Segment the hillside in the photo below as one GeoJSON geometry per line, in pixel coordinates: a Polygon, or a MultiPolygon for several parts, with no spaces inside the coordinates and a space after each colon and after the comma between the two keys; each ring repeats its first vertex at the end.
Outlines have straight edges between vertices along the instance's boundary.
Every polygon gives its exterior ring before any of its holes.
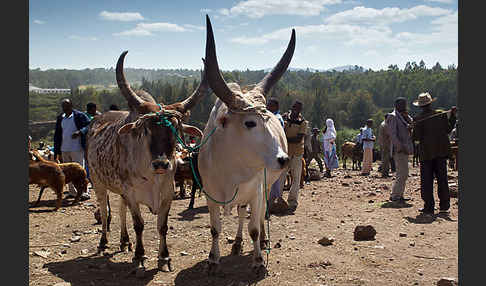
{"type": "MultiPolygon", "coordinates": [[[[327,118],[332,118],[338,130],[348,129],[357,130],[369,117],[375,120],[377,126],[383,119],[385,114],[393,109],[394,102],[397,97],[407,98],[411,115],[415,115],[420,110],[410,104],[422,92],[428,91],[437,100],[434,104],[436,108],[447,109],[457,104],[457,69],[454,65],[443,69],[439,64],[427,69],[424,62],[406,64],[404,69],[400,70],[396,65],[390,65],[387,70],[374,71],[355,66],[353,70],[331,71],[291,70],[284,74],[277,84],[272,88],[268,96],[279,99],[281,112],[287,112],[296,99],[304,103],[303,113],[306,119],[310,122],[310,126],[322,129],[327,118]]],[[[126,108],[126,101],[119,93],[114,81],[115,75],[114,69],[88,69],[79,71],[67,70],[30,70],[30,84],[40,87],[72,88],[71,98],[75,107],[84,111],[88,102],[97,102],[99,111],[106,111],[111,104],[116,104],[122,108],[126,108]],[[102,88],[111,86],[116,88],[102,88]]],[[[168,104],[183,100],[191,94],[200,82],[200,71],[183,69],[175,70],[149,70],[128,68],[125,72],[127,79],[134,88],[142,88],[151,94],[157,102],[168,104]]],[[[29,120],[36,121],[53,120],[60,110],[59,101],[64,95],[44,94],[40,95],[31,93],[29,97],[29,120]]],[[[265,70],[247,71],[228,71],[223,73],[226,82],[236,82],[243,86],[251,85],[260,81],[266,74],[265,70]]],[[[216,96],[212,94],[197,105],[191,112],[190,123],[203,129],[216,96]]]]}

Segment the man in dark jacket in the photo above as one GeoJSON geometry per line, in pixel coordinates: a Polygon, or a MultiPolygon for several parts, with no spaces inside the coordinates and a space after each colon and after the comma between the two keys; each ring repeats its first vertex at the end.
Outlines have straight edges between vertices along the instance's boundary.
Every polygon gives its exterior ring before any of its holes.
{"type": "Polygon", "coordinates": [[[450,142],[448,136],[456,123],[455,106],[451,109],[449,119],[446,113],[432,109],[431,104],[436,99],[432,99],[429,93],[421,93],[418,97],[412,104],[419,107],[423,110],[414,120],[413,139],[420,141],[419,159],[420,163],[421,191],[421,196],[424,202],[424,208],[419,210],[426,214],[433,214],[434,210],[433,181],[435,176],[437,178],[439,203],[439,208],[441,213],[447,213],[450,207],[450,197],[448,185],[447,170],[447,166],[446,161],[450,153],[450,142]]]}
{"type": "MultiPolygon", "coordinates": [[[[57,118],[54,136],[54,156],[62,162],[76,162],[85,168],[85,161],[84,154],[86,143],[85,130],[87,130],[90,120],[86,114],[73,108],[72,103],[69,99],[64,99],[61,103],[63,111],[57,118]]],[[[70,182],[69,187],[69,196],[76,197],[76,192],[74,186],[70,182]]],[[[85,200],[90,198],[89,193],[83,193],[81,196],[81,200],[85,200]]]]}

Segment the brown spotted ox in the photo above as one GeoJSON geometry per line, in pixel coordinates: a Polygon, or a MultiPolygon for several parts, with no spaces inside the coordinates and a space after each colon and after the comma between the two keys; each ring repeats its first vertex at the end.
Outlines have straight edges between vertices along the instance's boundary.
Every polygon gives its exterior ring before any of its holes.
{"type": "Polygon", "coordinates": [[[136,247],[133,259],[136,263],[137,274],[144,271],[145,252],[142,240],[142,235],[144,228],[144,222],[140,210],[140,204],[146,205],[157,218],[157,228],[160,238],[158,253],[159,269],[163,271],[172,271],[166,240],[168,215],[174,192],[174,174],[176,169],[175,154],[176,137],[171,129],[167,125],[161,124],[163,118],[167,119],[174,127],[181,137],[183,129],[189,129],[193,127],[181,123],[187,118],[189,111],[201,98],[209,93],[204,71],[201,77],[201,83],[191,96],[183,101],[167,105],[157,103],[150,94],[141,90],[134,91],[126,81],[123,70],[123,65],[127,50],[119,57],[116,68],[116,78],[119,89],[128,102],[129,111],[107,111],[92,121],[87,136],[87,158],[91,178],[100,208],[102,225],[102,233],[98,248],[102,250],[107,248],[108,239],[107,232],[107,200],[108,190],[121,196],[119,213],[121,226],[120,249],[124,252],[127,246],[131,251],[131,245],[126,226],[126,209],[128,205],[132,217],[136,236],[136,247]]]}
{"type": "Polygon", "coordinates": [[[286,51],[274,69],[250,90],[246,91],[236,83],[226,83],[219,70],[212,27],[208,16],[206,16],[207,34],[205,65],[209,85],[214,93],[218,97],[211,112],[203,133],[203,141],[208,140],[200,149],[198,158],[199,170],[207,199],[211,228],[212,244],[209,256],[209,275],[218,272],[220,260],[219,239],[221,232],[220,207],[223,206],[227,216],[233,207],[237,206],[239,222],[232,250],[232,254],[239,255],[242,249],[242,234],[243,224],[246,219],[246,205],[250,206],[251,211],[248,229],[253,245],[252,267],[257,271],[265,268],[261,250],[267,242],[264,230],[265,205],[269,187],[279,178],[289,163],[287,140],[282,126],[275,115],[266,109],[266,96],[288,68],[295,48],[295,31],[292,30],[291,38],[286,51]],[[265,182],[268,188],[263,188],[265,182]]]}

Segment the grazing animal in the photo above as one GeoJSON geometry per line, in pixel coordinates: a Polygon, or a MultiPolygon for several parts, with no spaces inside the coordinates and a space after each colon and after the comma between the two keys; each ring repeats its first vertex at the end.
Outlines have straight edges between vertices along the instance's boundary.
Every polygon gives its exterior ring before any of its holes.
{"type": "MultiPolygon", "coordinates": [[[[77,193],[73,201],[73,205],[79,202],[81,194],[87,191],[89,180],[88,182],[86,171],[79,163],[75,162],[68,163],[62,163],[58,164],[65,176],[65,184],[72,183],[76,189],[77,193]]],[[[38,199],[35,205],[39,203],[45,187],[42,187],[38,199]]]]}
{"type": "Polygon", "coordinates": [[[341,147],[341,154],[343,162],[343,167],[346,171],[346,161],[349,157],[352,161],[352,170],[360,170],[361,166],[362,156],[363,156],[362,149],[360,146],[353,142],[346,141],[341,147]]]}
{"type": "Polygon", "coordinates": [[[266,196],[270,187],[287,167],[289,162],[287,141],[283,127],[275,115],[266,109],[266,96],[285,72],[291,60],[295,47],[295,30],[292,30],[292,36],[285,53],[272,71],[250,90],[243,92],[237,83],[226,83],[219,69],[212,27],[208,16],[206,16],[207,30],[205,66],[210,88],[218,98],[212,109],[204,131],[203,141],[208,140],[200,149],[198,161],[200,174],[204,185],[210,219],[212,244],[208,260],[209,264],[208,273],[213,274],[218,271],[220,260],[219,240],[221,233],[220,206],[224,206],[224,214],[228,215],[233,207],[237,206],[239,223],[231,254],[240,255],[242,248],[242,234],[243,224],[246,218],[246,205],[250,206],[251,211],[248,229],[254,248],[252,262],[252,267],[258,272],[264,268],[264,263],[261,250],[267,243],[264,226],[266,196]],[[262,188],[265,182],[268,189],[262,188]]]}
{"type": "Polygon", "coordinates": [[[200,183],[202,187],[202,181],[198,169],[198,162],[197,164],[198,156],[198,150],[193,152],[187,152],[187,155],[184,156],[177,159],[178,160],[177,169],[174,177],[176,185],[180,187],[180,197],[185,199],[185,188],[184,183],[187,181],[191,181],[191,192],[190,201],[188,209],[193,209],[195,201],[196,192],[198,189],[201,193],[200,183]],[[198,182],[194,177],[193,171],[190,164],[191,164],[190,160],[192,160],[194,171],[197,177],[198,182]]]}
{"type": "MultiPolygon", "coordinates": [[[[29,152],[29,184],[37,184],[41,189],[41,195],[45,187],[49,187],[54,190],[57,196],[56,205],[54,210],[57,211],[61,207],[62,201],[62,195],[63,191],[66,181],[65,175],[59,165],[54,162],[43,159],[35,150],[34,150],[29,152]]],[[[40,195],[39,198],[35,205],[37,205],[40,199],[40,195]]]]}
{"type": "MultiPolygon", "coordinates": [[[[85,192],[87,191],[89,180],[88,182],[86,170],[78,163],[76,162],[71,162],[67,163],[58,163],[58,165],[61,169],[65,176],[65,184],[72,183],[77,190],[77,194],[72,204],[74,205],[79,201],[81,193],[85,192]]],[[[47,186],[42,186],[37,200],[34,206],[37,206],[41,199],[42,194],[47,186]]],[[[41,161],[50,161],[44,159],[41,154],[32,153],[36,160],[41,161]]]]}
{"type": "MultiPolygon", "coordinates": [[[[201,190],[194,177],[193,172],[191,166],[191,159],[194,169],[194,171],[198,177],[199,183],[201,183],[197,166],[197,160],[198,150],[187,150],[179,143],[177,147],[176,155],[177,165],[175,176],[174,178],[176,187],[179,186],[180,190],[179,195],[181,199],[185,199],[185,184],[187,181],[191,181],[192,188],[191,195],[191,201],[189,205],[189,209],[193,208],[195,197],[195,193],[197,189],[201,190]]],[[[196,127],[190,128],[185,128],[185,133],[193,137],[197,137],[201,138],[203,135],[202,131],[196,127]]],[[[188,146],[194,148],[195,146],[188,146]]]]}
{"type": "Polygon", "coordinates": [[[144,222],[140,209],[140,204],[146,205],[153,214],[157,216],[157,229],[159,234],[158,267],[163,271],[172,271],[166,240],[168,215],[173,197],[174,191],[174,176],[176,168],[175,153],[176,137],[171,126],[176,130],[178,135],[182,136],[184,130],[193,127],[182,123],[187,117],[190,109],[195,106],[201,98],[209,93],[204,71],[202,72],[200,85],[188,98],[181,102],[174,103],[169,105],[157,104],[150,94],[141,90],[134,91],[127,82],[123,70],[123,64],[127,51],[124,51],[119,58],[116,67],[116,80],[121,93],[128,102],[129,111],[108,111],[92,120],[87,135],[87,158],[91,179],[100,209],[102,225],[102,233],[98,248],[102,250],[106,248],[108,243],[107,224],[107,200],[108,190],[121,196],[119,213],[121,226],[120,248],[123,252],[127,248],[132,249],[126,226],[126,219],[127,205],[131,213],[136,235],[136,246],[134,256],[137,273],[143,273],[145,269],[144,262],[146,258],[142,238],[144,227],[144,222]]]}

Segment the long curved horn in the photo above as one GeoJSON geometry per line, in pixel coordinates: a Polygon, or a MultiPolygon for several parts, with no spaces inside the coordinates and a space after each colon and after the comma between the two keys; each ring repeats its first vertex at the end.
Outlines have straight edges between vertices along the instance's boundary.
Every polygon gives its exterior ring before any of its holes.
{"type": "Polygon", "coordinates": [[[126,80],[123,70],[123,67],[124,59],[128,51],[124,51],[120,56],[117,63],[116,70],[116,76],[117,84],[120,89],[122,94],[126,99],[128,103],[129,107],[130,107],[135,110],[143,103],[143,100],[132,90],[130,86],[126,80]]]}
{"type": "MultiPolygon", "coordinates": [[[[210,93],[210,89],[206,74],[206,70],[204,67],[204,69],[201,73],[201,81],[197,89],[187,98],[183,101],[181,103],[182,107],[184,111],[183,113],[195,106],[202,98],[210,93]]],[[[204,64],[205,60],[203,59],[202,59],[204,64]]]]}
{"type": "Polygon", "coordinates": [[[234,107],[235,97],[233,93],[229,88],[220,72],[216,56],[215,42],[212,28],[210,20],[208,15],[206,15],[207,29],[206,49],[205,62],[205,67],[207,74],[209,85],[217,97],[218,97],[230,108],[234,107]]]}
{"type": "Polygon", "coordinates": [[[265,76],[257,85],[255,88],[261,88],[264,96],[266,96],[271,88],[273,87],[285,72],[287,69],[293,56],[295,48],[295,29],[292,29],[291,39],[286,50],[284,54],[280,60],[270,73],[265,76]]]}

